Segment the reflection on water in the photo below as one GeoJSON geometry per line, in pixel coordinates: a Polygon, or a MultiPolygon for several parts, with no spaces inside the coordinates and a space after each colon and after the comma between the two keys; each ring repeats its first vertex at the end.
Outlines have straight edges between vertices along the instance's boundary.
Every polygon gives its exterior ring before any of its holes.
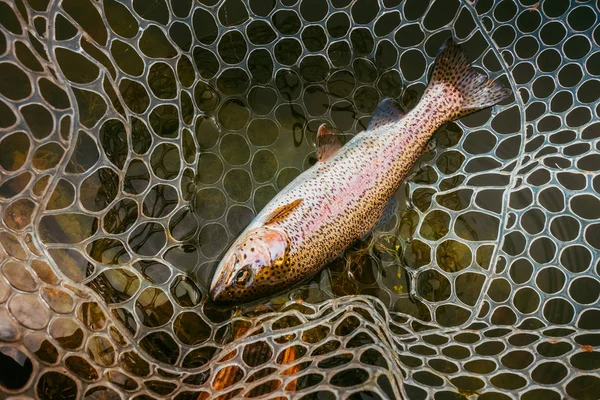
{"type": "Polygon", "coordinates": [[[0,2],[0,288],[0,392],[49,398],[217,398],[305,395],[309,398],[363,398],[455,396],[591,398],[600,390],[598,340],[600,204],[598,98],[600,13],[597,3],[480,1],[475,6],[462,2],[312,0],[254,1],[233,0],[100,2],[65,0],[58,2],[0,2]],[[515,91],[515,97],[495,109],[482,111],[443,127],[396,196],[397,212],[307,283],[267,300],[239,307],[218,307],[207,298],[207,285],[214,267],[233,240],[276,193],[316,162],[314,146],[317,127],[324,122],[344,135],[345,142],[365,128],[379,101],[393,97],[407,112],[420,100],[437,49],[452,32],[479,67],[497,76],[515,91]]]}

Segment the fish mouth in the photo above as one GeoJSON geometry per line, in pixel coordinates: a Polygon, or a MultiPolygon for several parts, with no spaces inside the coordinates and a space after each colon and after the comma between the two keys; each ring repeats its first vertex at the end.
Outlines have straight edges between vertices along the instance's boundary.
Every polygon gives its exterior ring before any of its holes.
{"type": "Polygon", "coordinates": [[[218,302],[219,300],[220,295],[222,291],[222,287],[217,283],[217,285],[212,284],[209,293],[210,297],[214,302],[218,302]]]}
{"type": "Polygon", "coordinates": [[[217,283],[213,282],[210,289],[209,294],[213,302],[218,303],[227,303],[233,301],[232,294],[233,293],[229,292],[229,296],[226,296],[227,292],[226,290],[225,279],[221,279],[216,282],[217,283]]]}
{"type": "Polygon", "coordinates": [[[220,263],[215,271],[210,287],[209,294],[212,300],[216,302],[223,301],[222,297],[225,287],[233,268],[232,268],[235,260],[232,253],[226,255],[220,263]]]}
{"type": "Polygon", "coordinates": [[[238,299],[234,298],[232,291],[226,290],[225,282],[218,281],[210,290],[209,293],[211,299],[214,303],[223,304],[223,305],[237,303],[238,299]]]}

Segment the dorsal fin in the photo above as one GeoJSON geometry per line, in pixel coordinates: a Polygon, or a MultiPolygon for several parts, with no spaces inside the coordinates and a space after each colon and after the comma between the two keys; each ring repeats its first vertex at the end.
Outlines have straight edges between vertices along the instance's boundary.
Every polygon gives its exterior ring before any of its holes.
{"type": "Polygon", "coordinates": [[[399,120],[404,117],[404,114],[393,100],[389,98],[385,98],[379,105],[372,115],[371,119],[367,128],[367,130],[371,130],[387,124],[393,123],[399,120]]]}
{"type": "Polygon", "coordinates": [[[302,203],[303,199],[297,199],[293,201],[284,205],[278,207],[267,215],[264,221],[264,225],[272,224],[272,223],[280,221],[284,219],[295,209],[302,203]]]}
{"type": "Polygon", "coordinates": [[[327,127],[326,124],[322,124],[319,128],[317,134],[316,141],[317,151],[317,155],[318,161],[322,162],[326,161],[338,151],[342,146],[340,138],[333,130],[327,127]]]}

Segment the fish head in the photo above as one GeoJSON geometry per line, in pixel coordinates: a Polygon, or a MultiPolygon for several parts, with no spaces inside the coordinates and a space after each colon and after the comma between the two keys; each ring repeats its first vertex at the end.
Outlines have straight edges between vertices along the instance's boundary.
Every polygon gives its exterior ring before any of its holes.
{"type": "Polygon", "coordinates": [[[210,289],[210,294],[213,301],[221,303],[230,303],[247,302],[262,296],[269,295],[276,291],[281,281],[286,278],[284,268],[287,262],[290,248],[290,241],[288,236],[283,230],[269,226],[263,226],[251,230],[239,237],[228,251],[217,268],[213,277],[210,289]]]}

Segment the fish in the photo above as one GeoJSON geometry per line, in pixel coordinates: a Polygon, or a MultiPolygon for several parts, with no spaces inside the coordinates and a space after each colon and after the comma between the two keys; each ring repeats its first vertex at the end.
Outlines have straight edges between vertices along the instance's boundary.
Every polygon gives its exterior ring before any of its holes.
{"type": "Polygon", "coordinates": [[[421,155],[425,152],[429,141],[440,126],[475,112],[495,105],[509,97],[513,93],[510,89],[473,67],[463,49],[450,37],[439,50],[428,85],[416,106],[405,115],[391,99],[384,99],[373,114],[367,129],[356,135],[343,146],[339,135],[324,124],[319,127],[316,138],[317,162],[291,182],[272,199],[238,237],[227,251],[215,270],[209,290],[210,296],[215,303],[246,303],[279,293],[313,276],[355,242],[372,231],[386,212],[386,207],[421,155]]]}

